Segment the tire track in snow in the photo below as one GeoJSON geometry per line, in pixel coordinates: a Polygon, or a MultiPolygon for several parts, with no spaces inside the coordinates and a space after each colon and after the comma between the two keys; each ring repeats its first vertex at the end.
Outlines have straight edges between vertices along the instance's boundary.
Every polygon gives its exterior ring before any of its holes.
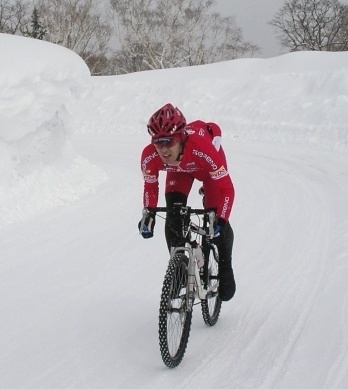
{"type": "MultiPolygon", "coordinates": [[[[238,243],[238,230],[246,226],[239,226],[236,230],[236,244],[240,246],[238,262],[240,276],[237,281],[242,287],[245,294],[255,294],[256,298],[251,300],[242,296],[240,288],[232,305],[223,304],[223,311],[233,315],[233,320],[223,314],[217,328],[224,334],[215,333],[217,346],[211,349],[212,354],[203,355],[187,379],[187,383],[205,370],[209,369],[209,379],[221,385],[232,384],[240,388],[254,387],[267,388],[277,387],[282,378],[287,375],[287,365],[295,349],[302,347],[300,339],[312,310],[316,307],[318,296],[325,285],[325,276],[330,266],[329,257],[332,221],[335,205],[330,203],[331,197],[326,189],[327,185],[337,192],[338,184],[316,152],[312,154],[307,150],[285,149],[274,146],[266,146],[264,151],[260,148],[237,157],[236,165],[241,166],[240,181],[246,176],[253,174],[258,177],[252,182],[253,188],[237,188],[237,197],[246,194],[243,205],[239,205],[240,213],[247,209],[249,214],[242,215],[243,219],[254,218],[257,212],[260,220],[248,232],[255,237],[251,250],[247,248],[250,238],[238,243]],[[252,270],[252,266],[264,266],[257,270],[263,279],[253,290],[252,285],[243,285],[243,264],[248,272],[252,270]],[[259,188],[257,202],[253,204],[251,194],[259,188]],[[265,182],[273,189],[263,189],[261,185],[265,182]],[[220,373],[226,370],[226,375],[223,379],[220,373]],[[264,283],[266,291],[259,289],[264,283]],[[262,211],[257,207],[260,203],[263,207],[262,211]],[[291,230],[298,225],[298,231],[291,230]],[[214,371],[221,372],[214,377],[214,371]],[[255,368],[250,371],[251,364],[255,368]],[[273,182],[275,176],[278,182],[273,182]],[[271,234],[271,239],[266,239],[271,234]]],[[[207,334],[201,344],[212,343],[207,334]]],[[[252,279],[257,280],[254,273],[252,279]]]]}
{"type": "Polygon", "coordinates": [[[348,367],[348,347],[347,349],[348,340],[348,293],[345,298],[344,304],[342,307],[342,323],[344,342],[341,346],[336,358],[333,362],[333,364],[328,374],[328,376],[324,386],[324,388],[331,389],[338,388],[342,388],[346,387],[348,378],[347,365],[348,367]]]}

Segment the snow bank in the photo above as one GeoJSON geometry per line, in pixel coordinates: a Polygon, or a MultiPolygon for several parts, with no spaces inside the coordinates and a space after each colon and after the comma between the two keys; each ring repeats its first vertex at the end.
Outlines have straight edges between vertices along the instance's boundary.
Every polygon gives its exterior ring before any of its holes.
{"type": "Polygon", "coordinates": [[[60,46],[28,38],[0,34],[1,59],[0,64],[0,225],[10,222],[77,199],[94,188],[106,179],[105,174],[86,160],[78,156],[71,143],[72,132],[79,134],[114,134],[123,133],[136,136],[145,143],[148,139],[145,125],[150,114],[167,102],[172,102],[182,109],[188,121],[198,119],[216,121],[221,125],[225,140],[256,141],[260,140],[281,143],[311,144],[315,147],[346,152],[348,147],[348,53],[299,52],[268,59],[243,59],[202,66],[151,71],[121,76],[91,77],[87,66],[75,53],[60,46]]]}
{"type": "Polygon", "coordinates": [[[71,143],[70,139],[75,122],[66,109],[67,104],[76,104],[89,87],[90,75],[88,68],[78,55],[60,46],[32,39],[3,34],[0,34],[1,59],[0,64],[0,151],[0,225],[15,221],[67,202],[76,200],[106,179],[105,174],[86,160],[78,156],[71,143]]]}
{"type": "Polygon", "coordinates": [[[269,59],[243,59],[195,67],[159,70],[114,77],[99,77],[93,80],[94,85],[90,94],[84,97],[86,106],[90,106],[79,129],[82,132],[126,132],[144,134],[145,124],[150,114],[160,106],[168,102],[172,102],[182,109],[188,120],[203,119],[220,123],[223,129],[223,134],[243,141],[250,140],[262,140],[285,143],[308,143],[324,149],[346,150],[348,145],[348,52],[333,53],[315,52],[296,52],[269,59]]]}

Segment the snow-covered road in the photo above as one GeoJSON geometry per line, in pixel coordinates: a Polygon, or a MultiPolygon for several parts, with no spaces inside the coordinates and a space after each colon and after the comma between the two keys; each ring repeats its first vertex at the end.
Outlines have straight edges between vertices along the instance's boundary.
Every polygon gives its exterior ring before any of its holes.
{"type": "MultiPolygon", "coordinates": [[[[232,219],[235,232],[234,264],[237,282],[237,294],[231,302],[224,304],[219,322],[214,328],[204,326],[199,307],[195,307],[193,325],[188,347],[183,363],[175,370],[165,369],[160,357],[157,335],[157,321],[161,285],[167,262],[162,219],[157,221],[155,239],[145,241],[139,237],[136,227],[140,215],[142,182],[137,165],[138,161],[129,150],[139,151],[143,145],[134,139],[126,150],[121,146],[129,140],[127,136],[118,134],[117,139],[110,136],[102,139],[93,135],[77,137],[75,143],[80,153],[109,174],[110,179],[93,194],[80,201],[0,230],[1,274],[0,299],[1,389],[32,388],[185,388],[193,385],[204,388],[215,386],[222,388],[344,388],[348,378],[348,294],[346,285],[348,277],[348,160],[346,155],[313,149],[307,146],[225,141],[225,147],[237,193],[232,219]],[[120,197],[120,187],[125,195],[120,197]]],[[[193,194],[190,201],[199,206],[198,195],[193,194]]]]}

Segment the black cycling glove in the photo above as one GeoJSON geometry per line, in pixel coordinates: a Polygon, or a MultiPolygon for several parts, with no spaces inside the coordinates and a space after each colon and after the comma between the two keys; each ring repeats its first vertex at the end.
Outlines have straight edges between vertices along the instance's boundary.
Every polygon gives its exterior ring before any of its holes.
{"type": "Polygon", "coordinates": [[[155,221],[155,212],[154,212],[147,208],[143,208],[143,216],[141,220],[138,224],[138,228],[141,235],[146,239],[153,237],[154,233],[155,221]]]}
{"type": "Polygon", "coordinates": [[[226,225],[226,221],[224,219],[216,217],[214,224],[214,234],[213,238],[210,238],[209,241],[214,244],[218,246],[223,242],[224,238],[224,226],[226,225]]]}

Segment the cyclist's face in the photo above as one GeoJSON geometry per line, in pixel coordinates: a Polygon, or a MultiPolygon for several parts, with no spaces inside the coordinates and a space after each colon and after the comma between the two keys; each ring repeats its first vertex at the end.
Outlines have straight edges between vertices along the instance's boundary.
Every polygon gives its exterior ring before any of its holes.
{"type": "Polygon", "coordinates": [[[172,142],[164,143],[154,143],[157,152],[164,163],[169,164],[177,164],[178,162],[178,158],[181,151],[181,144],[178,140],[174,139],[173,140],[172,142]]]}

